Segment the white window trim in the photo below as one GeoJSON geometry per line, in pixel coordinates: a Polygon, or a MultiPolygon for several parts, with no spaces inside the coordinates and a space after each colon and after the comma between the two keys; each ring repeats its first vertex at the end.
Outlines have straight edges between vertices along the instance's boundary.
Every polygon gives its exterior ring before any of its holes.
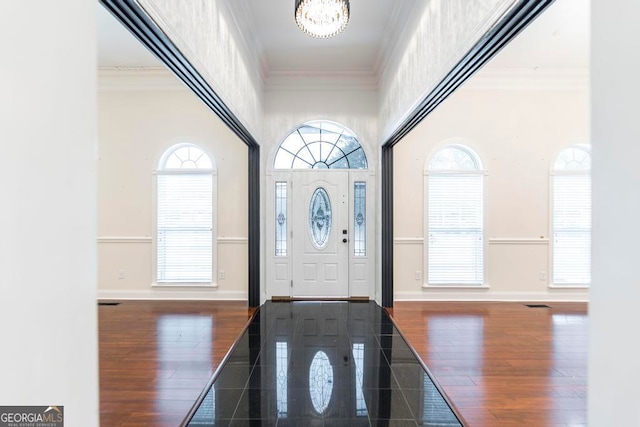
{"type": "Polygon", "coordinates": [[[485,177],[489,175],[487,170],[485,169],[478,150],[470,141],[454,138],[436,146],[425,161],[423,173],[423,262],[422,289],[489,289],[490,285],[487,280],[488,274],[487,268],[488,266],[489,240],[487,237],[487,220],[486,209],[488,198],[488,190],[485,177]],[[436,174],[459,174],[482,175],[483,197],[483,274],[482,283],[476,284],[461,283],[439,284],[430,284],[429,281],[429,214],[429,176],[436,174]],[[429,165],[434,156],[441,150],[452,146],[457,146],[469,151],[476,161],[479,167],[478,169],[465,171],[455,170],[443,170],[433,171],[429,169],[429,165]]]}
{"type": "MultiPolygon", "coordinates": [[[[189,288],[218,288],[217,262],[218,254],[217,225],[218,221],[217,208],[217,168],[214,156],[201,146],[193,144],[188,145],[194,145],[205,152],[210,158],[212,165],[212,169],[184,169],[186,170],[172,169],[162,170],[158,168],[152,171],[152,260],[151,268],[152,270],[152,279],[151,288],[178,288],[182,289],[189,288]],[[157,225],[158,195],[158,175],[178,175],[180,174],[207,174],[212,176],[212,210],[213,214],[212,229],[212,250],[213,254],[212,265],[212,283],[200,282],[196,283],[190,282],[184,282],[158,283],[157,276],[157,249],[158,223],[157,225]]],[[[166,157],[167,153],[176,149],[178,145],[173,145],[163,151],[156,163],[158,166],[166,157]]]]}

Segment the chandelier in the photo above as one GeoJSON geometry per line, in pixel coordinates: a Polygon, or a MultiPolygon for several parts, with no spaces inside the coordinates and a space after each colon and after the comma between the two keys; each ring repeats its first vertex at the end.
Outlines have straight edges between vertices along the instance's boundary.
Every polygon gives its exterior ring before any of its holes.
{"type": "Polygon", "coordinates": [[[349,21],[350,13],[350,5],[349,0],[295,0],[295,19],[298,26],[301,30],[312,37],[321,38],[328,38],[339,34],[346,26],[349,21]]]}

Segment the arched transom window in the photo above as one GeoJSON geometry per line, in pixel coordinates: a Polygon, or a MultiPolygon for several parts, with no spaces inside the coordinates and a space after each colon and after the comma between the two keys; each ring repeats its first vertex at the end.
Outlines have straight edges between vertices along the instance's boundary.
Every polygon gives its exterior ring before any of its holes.
{"type": "Polygon", "coordinates": [[[590,147],[584,145],[574,145],[561,151],[554,162],[553,171],[553,283],[563,285],[580,285],[589,284],[591,280],[591,161],[590,147]]]}
{"type": "Polygon", "coordinates": [[[434,285],[479,285],[483,283],[484,266],[483,251],[483,172],[481,163],[476,153],[468,147],[461,145],[449,145],[435,153],[428,165],[427,205],[428,219],[428,283],[434,285]]]}
{"type": "Polygon", "coordinates": [[[325,121],[313,121],[305,124],[288,135],[279,147],[275,157],[274,164],[274,169],[367,169],[367,160],[363,148],[354,134],[346,128],[336,123],[325,121]]]}
{"type": "Polygon", "coordinates": [[[200,148],[191,144],[181,144],[170,148],[161,158],[157,174],[157,194],[156,279],[157,283],[211,283],[213,275],[213,187],[214,180],[212,159],[200,148]]]}

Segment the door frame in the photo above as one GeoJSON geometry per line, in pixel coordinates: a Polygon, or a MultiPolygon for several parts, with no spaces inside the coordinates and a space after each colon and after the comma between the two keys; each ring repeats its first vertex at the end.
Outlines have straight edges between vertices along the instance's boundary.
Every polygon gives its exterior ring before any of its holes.
{"type": "MultiPolygon", "coordinates": [[[[301,170],[272,170],[267,173],[265,229],[266,234],[265,263],[266,279],[264,293],[265,300],[281,298],[293,298],[291,282],[293,278],[293,258],[292,254],[293,242],[291,235],[292,223],[288,223],[287,236],[287,256],[275,256],[276,215],[275,211],[276,183],[286,183],[287,193],[287,217],[291,218],[293,206],[293,197],[294,175],[301,170]]],[[[349,242],[348,258],[349,280],[347,297],[361,297],[374,300],[376,296],[376,243],[377,237],[375,215],[377,207],[376,202],[375,173],[369,169],[336,169],[336,171],[348,172],[349,200],[349,208],[348,212],[349,230],[353,228],[352,222],[354,217],[353,189],[356,182],[366,182],[366,255],[355,257],[353,253],[353,245],[349,242]]]]}

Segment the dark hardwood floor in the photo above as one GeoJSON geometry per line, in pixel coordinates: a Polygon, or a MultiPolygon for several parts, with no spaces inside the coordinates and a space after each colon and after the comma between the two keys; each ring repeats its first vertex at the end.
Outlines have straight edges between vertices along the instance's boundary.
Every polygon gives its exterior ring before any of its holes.
{"type": "Polygon", "coordinates": [[[242,332],[252,313],[245,302],[235,301],[124,301],[116,306],[99,306],[99,323],[100,421],[102,427],[123,426],[135,426],[174,427],[179,426],[238,336],[242,332]]]}
{"type": "Polygon", "coordinates": [[[458,410],[470,426],[587,426],[587,352],[588,320],[586,303],[548,303],[549,308],[529,308],[522,303],[428,302],[396,302],[392,314],[395,322],[423,360],[458,410]]]}
{"type": "MultiPolygon", "coordinates": [[[[404,335],[422,358],[469,426],[586,426],[587,303],[549,303],[550,308],[529,308],[521,303],[474,303],[396,302],[391,314],[404,335]]],[[[211,301],[123,301],[118,306],[99,306],[100,404],[101,426],[178,426],[194,403],[251,316],[245,302],[211,301]]]]}

